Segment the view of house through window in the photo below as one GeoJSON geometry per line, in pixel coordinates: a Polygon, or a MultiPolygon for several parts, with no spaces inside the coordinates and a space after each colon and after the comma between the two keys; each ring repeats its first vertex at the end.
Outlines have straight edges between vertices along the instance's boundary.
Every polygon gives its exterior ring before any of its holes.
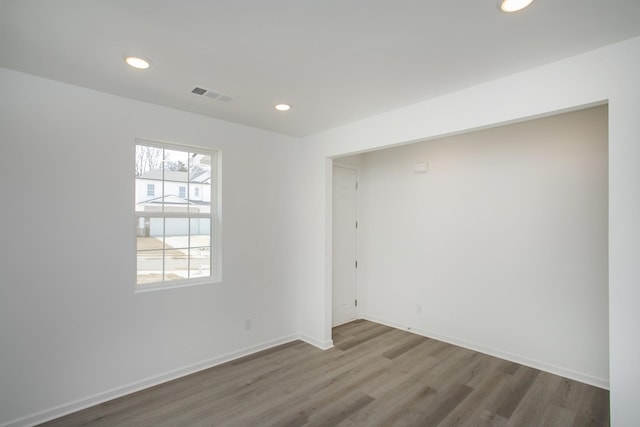
{"type": "Polygon", "coordinates": [[[215,200],[216,158],[216,152],[170,145],[160,144],[137,140],[135,154],[135,190],[137,285],[139,289],[152,288],[167,284],[174,285],[210,281],[217,276],[215,272],[215,239],[215,200]]]}

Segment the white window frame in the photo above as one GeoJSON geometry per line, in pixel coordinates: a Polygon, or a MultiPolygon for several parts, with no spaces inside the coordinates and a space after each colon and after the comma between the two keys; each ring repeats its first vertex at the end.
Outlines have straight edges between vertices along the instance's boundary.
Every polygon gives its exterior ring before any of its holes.
{"type": "MultiPolygon", "coordinates": [[[[136,211],[135,200],[133,209],[134,217],[134,263],[135,267],[133,280],[136,292],[143,292],[214,283],[222,282],[221,259],[221,202],[220,198],[221,182],[221,151],[201,147],[136,138],[133,145],[135,159],[136,145],[142,145],[162,149],[207,155],[211,156],[210,213],[182,212],[144,212],[136,211]],[[190,278],[138,284],[137,243],[138,223],[139,217],[162,218],[210,218],[211,222],[210,229],[210,275],[205,277],[190,278]]],[[[163,179],[158,182],[162,185],[160,194],[164,194],[164,182],[170,182],[163,179]]],[[[187,197],[189,194],[190,182],[185,182],[187,197]]],[[[137,177],[134,170],[134,195],[137,177]]],[[[163,267],[165,259],[163,255],[163,267]]]]}

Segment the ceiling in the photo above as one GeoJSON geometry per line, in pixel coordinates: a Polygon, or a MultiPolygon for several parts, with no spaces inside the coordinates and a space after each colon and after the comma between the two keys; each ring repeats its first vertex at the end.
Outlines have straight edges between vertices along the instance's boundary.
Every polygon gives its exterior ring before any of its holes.
{"type": "Polygon", "coordinates": [[[331,128],[640,35],[640,0],[536,0],[528,9],[508,15],[499,11],[494,0],[59,0],[0,0],[0,66],[81,86],[294,136],[304,136],[331,128]],[[139,55],[151,59],[152,67],[145,71],[132,69],[123,62],[124,55],[139,55]],[[236,97],[233,102],[223,102],[190,93],[197,86],[236,97]],[[285,102],[294,107],[287,113],[275,111],[274,104],[285,102]]]}

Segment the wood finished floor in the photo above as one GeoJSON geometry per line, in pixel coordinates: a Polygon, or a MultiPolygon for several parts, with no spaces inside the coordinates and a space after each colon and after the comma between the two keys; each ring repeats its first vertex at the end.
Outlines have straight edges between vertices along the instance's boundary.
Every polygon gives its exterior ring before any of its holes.
{"type": "Polygon", "coordinates": [[[322,351],[302,342],[297,341],[252,355],[74,413],[44,424],[48,426],[379,426],[476,426],[527,427],[542,426],[609,427],[609,392],[604,390],[483,354],[367,321],[356,321],[333,329],[334,349],[322,351]]]}

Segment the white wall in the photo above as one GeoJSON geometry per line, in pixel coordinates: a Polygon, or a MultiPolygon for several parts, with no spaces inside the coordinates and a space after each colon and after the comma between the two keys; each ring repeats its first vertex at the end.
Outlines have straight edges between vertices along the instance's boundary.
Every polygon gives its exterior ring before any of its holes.
{"type": "Polygon", "coordinates": [[[554,63],[397,110],[305,138],[307,150],[303,165],[297,170],[301,181],[305,181],[304,190],[298,187],[297,230],[301,232],[297,245],[299,264],[307,268],[295,272],[303,290],[299,294],[299,303],[307,309],[300,319],[299,331],[324,342],[330,342],[331,260],[330,253],[331,239],[331,203],[327,195],[331,187],[329,157],[439,137],[548,114],[609,100],[609,348],[612,424],[618,427],[635,425],[637,418],[636,386],[640,381],[640,366],[637,362],[640,349],[640,222],[640,169],[637,165],[640,154],[640,122],[638,116],[640,102],[640,38],[635,38],[554,63]]]}
{"type": "Polygon", "coordinates": [[[18,424],[34,422],[244,353],[296,337],[295,291],[290,280],[290,237],[286,232],[291,216],[288,204],[291,192],[293,138],[113,96],[0,68],[0,181],[2,201],[0,211],[2,254],[0,268],[0,424],[18,420],[18,424]],[[134,205],[134,139],[138,137],[186,144],[222,150],[222,283],[154,292],[134,293],[135,274],[134,205]],[[253,329],[245,331],[246,319],[252,318],[253,329]]]}
{"type": "Polygon", "coordinates": [[[363,317],[455,343],[603,387],[608,387],[608,280],[607,107],[601,107],[389,149],[366,153],[361,167],[360,196],[359,310],[363,317]],[[428,162],[428,173],[413,173],[415,163],[428,162]]]}

